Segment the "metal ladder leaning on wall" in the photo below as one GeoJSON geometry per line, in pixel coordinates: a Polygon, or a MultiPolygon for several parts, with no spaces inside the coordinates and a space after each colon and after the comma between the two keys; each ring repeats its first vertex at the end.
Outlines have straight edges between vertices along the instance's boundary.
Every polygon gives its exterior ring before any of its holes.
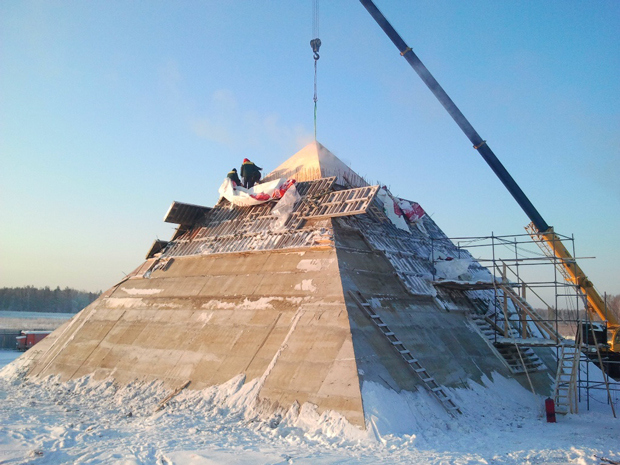
{"type": "Polygon", "coordinates": [[[457,413],[461,414],[462,412],[442,386],[438,384],[434,378],[430,376],[428,372],[403,344],[383,320],[376,310],[359,291],[349,291],[349,294],[355,303],[372,322],[378,327],[380,331],[391,345],[400,355],[404,360],[412,371],[420,378],[428,390],[444,407],[453,416],[457,413]]]}

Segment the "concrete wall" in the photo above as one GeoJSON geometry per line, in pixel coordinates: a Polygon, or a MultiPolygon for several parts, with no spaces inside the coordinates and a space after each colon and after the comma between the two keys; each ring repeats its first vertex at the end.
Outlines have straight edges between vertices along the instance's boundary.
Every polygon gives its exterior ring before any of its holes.
{"type": "MultiPolygon", "coordinates": [[[[460,291],[454,291],[448,306],[440,305],[436,298],[428,296],[411,295],[395,276],[393,269],[386,258],[370,249],[358,231],[335,228],[340,271],[347,302],[356,358],[363,373],[362,378],[383,384],[397,390],[415,390],[422,384],[411,372],[401,357],[397,355],[385,337],[348,295],[348,290],[359,291],[376,306],[383,320],[440,385],[452,387],[464,387],[470,379],[479,383],[483,375],[492,378],[494,373],[515,378],[527,389],[531,387],[525,375],[513,375],[504,362],[469,322],[467,315],[475,309],[460,291]]],[[[545,395],[550,391],[551,377],[545,371],[530,375],[537,390],[545,395]]],[[[444,293],[441,299],[450,299],[449,293],[444,293]]]]}
{"type": "MultiPolygon", "coordinates": [[[[28,376],[60,375],[65,380],[93,373],[98,378],[113,376],[118,382],[159,379],[172,388],[191,380],[190,388],[197,389],[226,382],[240,374],[260,385],[260,397],[272,407],[313,402],[321,412],[329,408],[338,411],[354,424],[364,427],[361,387],[363,380],[376,381],[395,390],[417,390],[421,383],[386,339],[349,297],[348,290],[357,290],[373,300],[391,329],[440,384],[455,387],[498,373],[511,378],[511,373],[487,342],[469,325],[466,313],[474,309],[462,293],[455,295],[448,312],[434,297],[413,295],[403,286],[386,257],[370,249],[358,231],[334,227],[335,248],[327,246],[286,251],[260,252],[178,257],[164,270],[156,270],[147,279],[140,273],[114,287],[26,354],[33,362],[28,376]]],[[[550,377],[546,372],[534,376],[538,389],[548,389],[550,377]]],[[[515,377],[527,387],[525,376],[515,377]]]]}
{"type": "Polygon", "coordinates": [[[337,258],[333,247],[286,252],[233,254],[177,258],[167,270],[153,272],[149,279],[134,276],[108,292],[78,315],[71,324],[57,331],[38,353],[30,372],[31,377],[59,373],[64,380],[92,373],[99,378],[111,376],[123,384],[134,379],[162,379],[172,387],[191,379],[191,388],[198,389],[225,382],[242,373],[246,374],[246,382],[257,378],[262,385],[260,396],[275,405],[289,406],[294,402],[314,402],[320,410],[337,409],[356,425],[364,426],[363,413],[350,327],[338,272],[337,258]]]}

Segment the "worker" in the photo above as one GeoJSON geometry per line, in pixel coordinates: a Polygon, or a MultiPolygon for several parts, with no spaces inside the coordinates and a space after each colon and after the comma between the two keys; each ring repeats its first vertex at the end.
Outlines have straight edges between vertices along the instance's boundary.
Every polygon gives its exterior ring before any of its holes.
{"type": "Polygon", "coordinates": [[[245,158],[241,167],[241,176],[243,179],[243,184],[245,188],[252,188],[257,181],[262,177],[260,172],[262,169],[249,160],[250,159],[245,158]]]}
{"type": "Polygon", "coordinates": [[[228,173],[227,177],[233,181],[236,187],[237,186],[241,186],[242,184],[237,172],[236,168],[234,168],[228,173]]]}

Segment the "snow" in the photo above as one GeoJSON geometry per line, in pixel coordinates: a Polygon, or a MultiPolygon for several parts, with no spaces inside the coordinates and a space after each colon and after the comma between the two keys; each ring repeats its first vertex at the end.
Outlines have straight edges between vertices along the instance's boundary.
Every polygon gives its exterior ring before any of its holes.
{"type": "Polygon", "coordinates": [[[69,319],[75,315],[74,313],[63,313],[41,312],[32,312],[10,311],[0,311],[0,321],[8,318],[25,319],[59,319],[64,320],[69,319]]]}
{"type": "MultiPolygon", "coordinates": [[[[558,423],[546,423],[543,414],[543,400],[522,387],[515,381],[496,376],[478,383],[470,382],[468,389],[451,389],[450,393],[464,413],[453,419],[425,392],[395,392],[373,382],[363,382],[363,401],[368,413],[368,431],[363,431],[349,424],[337,412],[318,412],[311,404],[296,405],[286,411],[265,416],[255,396],[265,375],[244,384],[243,376],[237,376],[225,384],[198,391],[187,389],[169,401],[165,408],[156,412],[159,402],[171,393],[158,382],[137,382],[122,387],[109,380],[94,380],[90,376],[62,383],[56,376],[43,379],[23,379],[27,366],[26,356],[0,370],[0,463],[73,464],[327,464],[540,464],[599,464],[594,455],[620,461],[619,421],[612,418],[609,407],[603,402],[591,402],[593,408],[578,415],[558,416],[558,423]]],[[[0,350],[0,363],[10,362],[19,353],[0,350]]],[[[270,366],[278,362],[276,354],[270,366]]]]}
{"type": "MultiPolygon", "coordinates": [[[[226,309],[237,308],[245,310],[255,310],[273,308],[272,302],[274,301],[289,302],[297,305],[305,299],[302,297],[261,297],[253,301],[247,298],[240,302],[224,302],[217,300],[211,300],[201,306],[204,309],[226,309]]],[[[305,284],[306,287],[312,287],[311,280],[309,280],[309,284],[305,284]]]]}
{"type": "Polygon", "coordinates": [[[465,273],[466,273],[468,269],[472,262],[470,259],[453,259],[449,260],[438,260],[434,262],[434,264],[437,274],[440,278],[444,278],[450,280],[454,280],[465,273]]]}
{"type": "Polygon", "coordinates": [[[320,271],[329,267],[334,261],[334,259],[303,259],[298,263],[296,268],[305,272],[312,271],[320,271]]]}
{"type": "MultiPolygon", "coordinates": [[[[492,283],[494,278],[492,274],[486,268],[478,267],[480,268],[475,268],[471,267],[469,271],[469,281],[479,283],[492,283]]],[[[501,282],[501,277],[497,277],[495,281],[501,282]]]]}
{"type": "Polygon", "coordinates": [[[254,301],[248,300],[250,299],[245,298],[244,301],[236,305],[239,309],[260,309],[273,308],[272,301],[281,301],[285,299],[281,297],[262,297],[254,301]]]}
{"type": "Polygon", "coordinates": [[[53,330],[57,328],[76,314],[68,313],[27,312],[9,311],[0,311],[0,328],[7,330],[14,330],[18,331],[25,330],[53,330]]]}
{"type": "Polygon", "coordinates": [[[113,308],[132,308],[141,306],[144,300],[140,298],[124,298],[108,297],[106,302],[108,307],[113,308]]]}
{"type": "Polygon", "coordinates": [[[308,279],[310,280],[304,280],[303,279],[301,283],[295,285],[294,288],[296,290],[301,290],[305,291],[314,292],[316,291],[317,287],[313,284],[312,279],[308,279]]]}
{"type": "Polygon", "coordinates": [[[0,350],[0,367],[4,367],[12,362],[23,353],[15,350],[0,350]]]}
{"type": "Polygon", "coordinates": [[[158,294],[164,290],[162,289],[149,289],[129,288],[123,288],[123,291],[130,295],[153,295],[158,294]]]}
{"type": "Polygon", "coordinates": [[[201,305],[201,308],[218,309],[230,309],[235,308],[236,304],[233,302],[224,302],[217,300],[211,300],[201,305]]]}

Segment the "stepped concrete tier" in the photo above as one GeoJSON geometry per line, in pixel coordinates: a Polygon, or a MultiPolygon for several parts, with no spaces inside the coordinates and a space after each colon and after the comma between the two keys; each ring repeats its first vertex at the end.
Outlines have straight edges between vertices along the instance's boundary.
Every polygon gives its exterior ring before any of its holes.
{"type": "MultiPolygon", "coordinates": [[[[173,203],[167,219],[181,224],[170,242],[158,241],[143,264],[26,354],[31,360],[28,377],[40,377],[55,374],[66,380],[92,374],[97,378],[112,377],[122,384],[136,380],[162,380],[173,389],[190,382],[190,390],[221,384],[243,373],[246,383],[256,383],[259,398],[268,409],[287,408],[296,402],[317,404],[319,412],[329,409],[339,411],[352,423],[365,428],[362,383],[371,380],[395,391],[433,389],[402,355],[408,352],[442,388],[466,387],[467,383],[498,374],[514,379],[546,396],[550,391],[549,369],[556,369],[549,348],[525,356],[529,374],[499,350],[493,339],[502,324],[488,318],[496,296],[490,288],[491,274],[462,250],[458,250],[427,215],[414,203],[417,214],[397,227],[394,205],[412,206],[367,183],[320,144],[312,142],[265,178],[298,176],[295,190],[300,197],[285,217],[270,214],[277,201],[250,207],[233,207],[223,198],[212,208],[173,203]],[[435,265],[436,257],[461,263],[453,268],[435,265]],[[366,311],[365,305],[376,313],[383,326],[376,324],[366,311]],[[445,287],[437,274],[440,268],[445,281],[454,285],[445,287]]],[[[500,317],[515,310],[503,308],[500,317]]]]}

